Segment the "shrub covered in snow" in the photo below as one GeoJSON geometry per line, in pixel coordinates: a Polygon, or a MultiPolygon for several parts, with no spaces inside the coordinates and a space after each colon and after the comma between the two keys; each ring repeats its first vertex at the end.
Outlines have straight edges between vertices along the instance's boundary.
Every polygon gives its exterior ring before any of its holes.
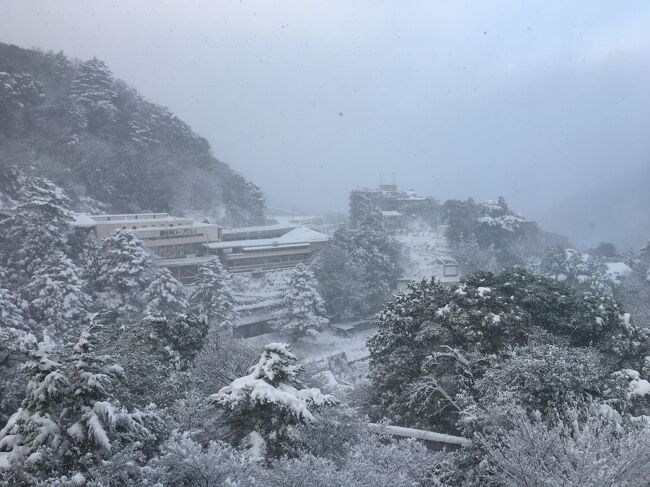
{"type": "Polygon", "coordinates": [[[650,474],[650,432],[647,426],[636,426],[622,423],[591,410],[586,416],[575,409],[572,420],[549,426],[539,419],[532,419],[522,411],[513,410],[509,416],[510,426],[505,434],[480,437],[480,446],[484,453],[484,460],[480,466],[477,484],[482,485],[488,484],[512,486],[550,485],[599,486],[611,486],[631,487],[646,484],[650,474]]]}

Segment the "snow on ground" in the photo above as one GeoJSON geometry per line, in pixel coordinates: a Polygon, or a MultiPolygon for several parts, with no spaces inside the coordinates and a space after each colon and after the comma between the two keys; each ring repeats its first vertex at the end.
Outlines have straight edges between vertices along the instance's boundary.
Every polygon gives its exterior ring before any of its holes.
{"type": "Polygon", "coordinates": [[[440,227],[438,231],[425,223],[413,223],[404,234],[396,235],[395,238],[403,247],[404,255],[401,264],[406,277],[418,279],[430,277],[436,273],[435,270],[437,266],[437,258],[451,256],[451,251],[444,233],[444,227],[440,227]]]}
{"type": "MultiPolygon", "coordinates": [[[[306,364],[324,360],[336,354],[345,353],[349,362],[360,360],[366,358],[369,354],[366,343],[368,338],[376,332],[376,328],[373,327],[368,329],[353,333],[348,337],[338,335],[329,329],[324,331],[313,337],[307,337],[303,338],[297,342],[291,344],[292,350],[301,363],[306,364]]],[[[287,337],[277,333],[270,333],[247,339],[253,344],[262,346],[272,342],[289,342],[287,337]]]]}
{"type": "MultiPolygon", "coordinates": [[[[327,330],[314,337],[306,337],[295,343],[291,343],[291,349],[305,369],[305,381],[311,387],[318,387],[324,392],[331,393],[340,399],[353,392],[359,386],[368,382],[368,366],[366,358],[370,355],[367,346],[367,339],[376,332],[376,328],[372,328],[352,333],[348,336],[339,336],[332,330],[327,330]]],[[[289,342],[289,338],[275,332],[247,339],[251,345],[261,348],[270,342],[289,342]]]]}
{"type": "Polygon", "coordinates": [[[0,470],[9,470],[10,468],[10,462],[9,458],[10,452],[0,452],[0,470]]]}
{"type": "Polygon", "coordinates": [[[234,294],[236,298],[241,305],[248,305],[265,302],[274,302],[278,300],[282,287],[286,280],[291,269],[280,269],[282,270],[268,271],[260,276],[256,276],[249,273],[232,274],[234,294]]]}

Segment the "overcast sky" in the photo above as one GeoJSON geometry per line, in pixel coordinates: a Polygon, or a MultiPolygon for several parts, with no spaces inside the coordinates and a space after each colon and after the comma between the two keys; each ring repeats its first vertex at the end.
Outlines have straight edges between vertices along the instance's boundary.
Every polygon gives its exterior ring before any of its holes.
{"type": "Polygon", "coordinates": [[[394,173],[399,185],[429,196],[487,199],[502,195],[523,212],[535,217],[559,199],[593,188],[622,173],[646,165],[650,157],[650,2],[646,1],[379,1],[252,1],[186,0],[58,1],[0,0],[0,41],[60,51],[83,60],[97,55],[119,76],[153,101],[167,106],[210,141],[214,154],[263,188],[272,207],[344,211],[351,187],[377,185],[381,173],[386,181],[394,173]]]}

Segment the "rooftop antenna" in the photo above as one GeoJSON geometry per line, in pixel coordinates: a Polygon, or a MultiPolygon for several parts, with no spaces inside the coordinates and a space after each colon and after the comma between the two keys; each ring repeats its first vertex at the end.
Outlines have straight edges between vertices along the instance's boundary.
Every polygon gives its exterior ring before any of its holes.
{"type": "Polygon", "coordinates": [[[396,186],[396,176],[394,172],[392,174],[392,185],[396,186]]]}
{"type": "Polygon", "coordinates": [[[380,182],[379,180],[380,185],[383,185],[383,176],[382,171],[379,171],[379,176],[380,182]]]}

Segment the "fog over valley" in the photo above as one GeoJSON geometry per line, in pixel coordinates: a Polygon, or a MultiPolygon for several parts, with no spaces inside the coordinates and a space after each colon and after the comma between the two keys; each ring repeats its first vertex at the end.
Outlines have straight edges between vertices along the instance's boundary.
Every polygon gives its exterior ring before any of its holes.
{"type": "Polygon", "coordinates": [[[650,485],[650,7],[647,2],[502,0],[480,1],[145,0],[81,1],[0,0],[0,487],[531,487],[634,487],[650,485]]]}
{"type": "MultiPolygon", "coordinates": [[[[579,210],[569,222],[556,205],[571,211],[580,206],[580,194],[605,190],[615,181],[637,181],[648,164],[650,106],[646,101],[650,84],[650,37],[646,28],[650,12],[645,2],[633,2],[623,9],[607,2],[550,3],[509,2],[474,3],[414,2],[406,6],[382,2],[339,2],[329,6],[315,2],[246,2],[123,2],[99,3],[59,2],[56,9],[43,2],[6,2],[0,26],[4,42],[64,51],[67,56],[86,59],[96,56],[153,102],[165,105],[209,141],[215,154],[261,187],[271,207],[310,213],[346,212],[349,188],[375,185],[395,174],[399,185],[439,199],[472,197],[481,200],[505,196],[518,210],[584,243],[593,244],[604,238],[628,245],[644,243],[630,227],[607,231],[613,219],[597,214],[595,232],[572,231],[587,216],[579,210]]],[[[639,225],[641,214],[629,223],[639,225]]]]}

